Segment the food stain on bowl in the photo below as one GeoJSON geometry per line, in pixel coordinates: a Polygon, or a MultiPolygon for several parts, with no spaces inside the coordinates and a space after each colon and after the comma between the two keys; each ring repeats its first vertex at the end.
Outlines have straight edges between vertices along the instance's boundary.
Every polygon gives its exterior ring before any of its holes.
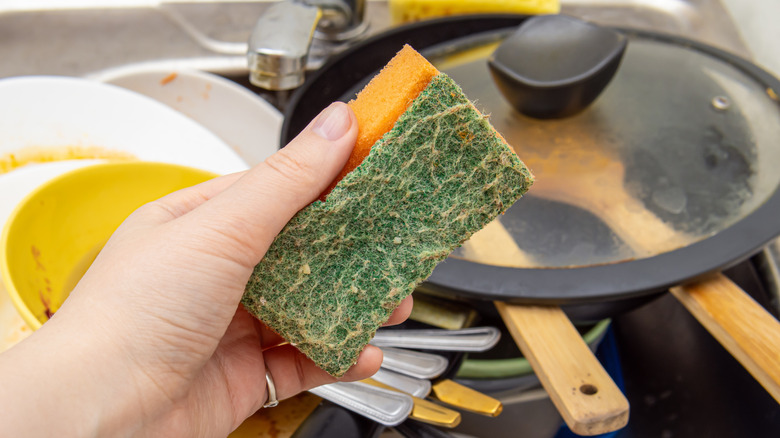
{"type": "MultiPolygon", "coordinates": [[[[167,162],[206,170],[213,174],[223,174],[244,170],[248,166],[228,145],[200,124],[161,103],[140,94],[117,87],[82,78],[43,76],[0,78],[0,228],[27,195],[43,184],[67,172],[99,164],[122,163],[135,166],[142,161],[167,162]]],[[[19,299],[4,285],[0,285],[0,352],[5,350],[31,333],[42,322],[34,315],[45,315],[39,290],[44,294],[48,285],[31,270],[27,281],[40,281],[29,292],[30,304],[35,310],[23,317],[13,301],[19,299]]],[[[57,271],[57,266],[72,247],[53,248],[47,245],[54,238],[50,237],[20,245],[17,259],[31,259],[31,244],[35,243],[53,290],[59,289],[70,271],[57,271]]],[[[67,217],[58,217],[52,230],[40,233],[61,232],[67,217]]],[[[50,301],[48,313],[56,312],[58,293],[45,298],[50,301]]],[[[182,81],[180,77],[165,88],[169,89],[182,81]]],[[[147,181],[133,181],[135,186],[146,185],[147,181]]],[[[105,241],[97,239],[89,242],[96,245],[105,241]]],[[[90,247],[86,245],[79,251],[88,252],[90,247]]],[[[78,263],[75,258],[68,261],[74,266],[78,263]]],[[[103,215],[99,208],[92,216],[103,215]]],[[[68,195],[77,198],[75,189],[68,195]]],[[[80,277],[73,268],[73,277],[80,277]]]]}
{"type": "Polygon", "coordinates": [[[172,164],[140,161],[95,164],[75,169],[51,179],[37,188],[19,203],[6,224],[0,239],[0,267],[3,284],[22,319],[33,329],[37,329],[57,311],[91,264],[116,228],[138,207],[175,191],[214,178],[216,174],[205,170],[172,164]]]}
{"type": "MultiPolygon", "coordinates": [[[[43,306],[43,314],[39,317],[49,319],[56,310],[52,310],[53,302],[51,295],[52,291],[50,278],[46,277],[43,277],[45,285],[45,291],[38,289],[38,295],[43,306]]],[[[35,245],[31,245],[30,250],[31,254],[36,266],[37,270],[44,272],[47,270],[41,261],[41,252],[35,245]]]]}
{"type": "MultiPolygon", "coordinates": [[[[96,258],[98,254],[103,248],[104,244],[99,244],[84,253],[80,260],[76,261],[71,270],[66,276],[62,287],[57,289],[56,291],[52,289],[51,280],[44,275],[43,279],[45,286],[44,290],[39,290],[38,294],[43,307],[42,312],[37,316],[39,320],[47,320],[51,318],[85,274],[96,258]]],[[[35,245],[31,245],[31,252],[38,268],[45,273],[46,267],[40,262],[41,258],[41,252],[35,245]]]]}
{"type": "Polygon", "coordinates": [[[160,80],[160,85],[164,86],[168,84],[177,78],[178,75],[177,72],[172,72],[160,80]]]}
{"type": "Polygon", "coordinates": [[[26,147],[13,152],[0,155],[0,174],[7,173],[21,167],[29,164],[44,163],[68,160],[91,159],[103,159],[111,161],[129,161],[137,159],[136,155],[123,151],[110,149],[98,146],[58,146],[42,147],[26,147]]]}

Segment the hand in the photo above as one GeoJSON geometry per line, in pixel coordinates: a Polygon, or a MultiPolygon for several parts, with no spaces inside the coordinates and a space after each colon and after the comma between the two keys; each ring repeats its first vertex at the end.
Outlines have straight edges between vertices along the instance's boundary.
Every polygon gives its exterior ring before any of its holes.
{"type": "MultiPolygon", "coordinates": [[[[280,400],[312,387],[336,381],[238,305],[247,280],[279,231],[296,212],[314,200],[344,166],[358,133],[355,118],[348,106],[338,103],[331,105],[288,146],[248,172],[221,177],[175,193],[139,208],[120,226],[59,311],[31,337],[0,356],[0,435],[16,436],[45,435],[80,435],[225,436],[267,401],[265,369],[272,373],[280,400]]],[[[364,350],[355,366],[341,380],[359,380],[375,373],[381,362],[381,351],[370,346],[364,350]]],[[[405,300],[388,323],[397,323],[408,317],[412,301],[405,300]]]]}

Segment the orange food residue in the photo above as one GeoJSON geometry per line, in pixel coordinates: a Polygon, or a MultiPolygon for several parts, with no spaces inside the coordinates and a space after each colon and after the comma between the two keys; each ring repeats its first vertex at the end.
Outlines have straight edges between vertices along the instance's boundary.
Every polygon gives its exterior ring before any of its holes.
{"type": "Polygon", "coordinates": [[[162,79],[160,80],[160,84],[164,86],[171,82],[177,78],[177,73],[175,72],[173,72],[162,79]]]}
{"type": "Polygon", "coordinates": [[[41,163],[79,159],[97,159],[118,160],[127,161],[136,159],[135,155],[122,151],[118,151],[96,146],[70,146],[66,147],[30,147],[21,149],[12,153],[8,153],[0,156],[0,174],[6,173],[28,164],[37,163],[41,163]]]}

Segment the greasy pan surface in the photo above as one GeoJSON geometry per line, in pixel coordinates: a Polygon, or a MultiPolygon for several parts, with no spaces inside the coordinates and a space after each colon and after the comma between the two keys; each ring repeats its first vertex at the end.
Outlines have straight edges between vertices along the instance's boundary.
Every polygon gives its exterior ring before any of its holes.
{"type": "MultiPolygon", "coordinates": [[[[780,223],[776,219],[780,213],[780,192],[775,188],[766,201],[748,215],[712,236],[679,249],[653,256],[621,262],[570,268],[525,268],[493,266],[452,257],[441,263],[423,286],[427,291],[483,300],[499,300],[522,303],[568,304],[573,305],[592,303],[608,307],[616,303],[648,299],[652,295],[684,282],[733,265],[747,258],[780,233],[780,223]]],[[[434,45],[477,33],[495,31],[504,33],[522,23],[525,16],[494,16],[455,17],[419,23],[395,29],[367,40],[334,59],[317,72],[293,96],[286,112],[281,141],[284,145],[298,133],[318,112],[332,101],[341,99],[358,84],[366,82],[404,43],[408,43],[423,53],[434,45]]],[[[780,82],[753,64],[723,51],[688,40],[632,30],[621,30],[628,34],[688,48],[719,59],[731,65],[753,81],[763,85],[768,90],[780,90],[780,82]]]]}

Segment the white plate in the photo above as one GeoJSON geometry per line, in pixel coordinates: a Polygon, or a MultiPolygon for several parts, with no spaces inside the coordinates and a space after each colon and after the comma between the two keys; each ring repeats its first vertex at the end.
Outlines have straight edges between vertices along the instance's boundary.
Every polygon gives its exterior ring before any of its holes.
{"type": "Polygon", "coordinates": [[[142,95],[114,86],[90,80],[67,77],[32,76],[0,80],[0,154],[12,153],[27,147],[44,147],[93,146],[130,153],[142,160],[177,163],[221,173],[235,172],[247,168],[245,162],[217,136],[184,115],[142,95]]]}
{"type": "MultiPolygon", "coordinates": [[[[7,159],[11,153],[22,156],[33,148],[56,152],[75,147],[96,147],[107,152],[123,152],[142,160],[168,162],[200,168],[222,174],[244,170],[248,166],[233,150],[211,132],[180,113],[144,96],[118,87],[84,79],[61,77],[32,76],[0,80],[0,159],[7,159]]],[[[0,225],[4,224],[8,215],[18,201],[40,184],[70,169],[94,163],[94,160],[66,160],[52,163],[27,165],[0,176],[0,225]]]]}
{"type": "Polygon", "coordinates": [[[275,107],[246,88],[220,76],[200,71],[167,68],[151,65],[137,65],[90,75],[93,79],[120,86],[148,96],[186,115],[210,130],[219,137],[250,165],[254,165],[264,160],[278,149],[283,116],[275,107]]]}
{"type": "MultiPolygon", "coordinates": [[[[214,134],[186,116],[148,97],[119,87],[90,80],[66,77],[31,76],[0,80],[0,161],[7,162],[10,155],[22,156],[32,148],[54,152],[76,147],[94,147],[110,152],[129,154],[140,160],[170,162],[199,168],[222,174],[245,170],[248,166],[230,147],[214,134]]],[[[75,168],[93,164],[100,160],[80,159],[38,164],[30,164],[0,175],[0,226],[4,225],[8,216],[20,200],[39,185],[53,177],[75,168]]],[[[16,312],[5,292],[0,285],[0,352],[30,333],[16,312]]]]}

